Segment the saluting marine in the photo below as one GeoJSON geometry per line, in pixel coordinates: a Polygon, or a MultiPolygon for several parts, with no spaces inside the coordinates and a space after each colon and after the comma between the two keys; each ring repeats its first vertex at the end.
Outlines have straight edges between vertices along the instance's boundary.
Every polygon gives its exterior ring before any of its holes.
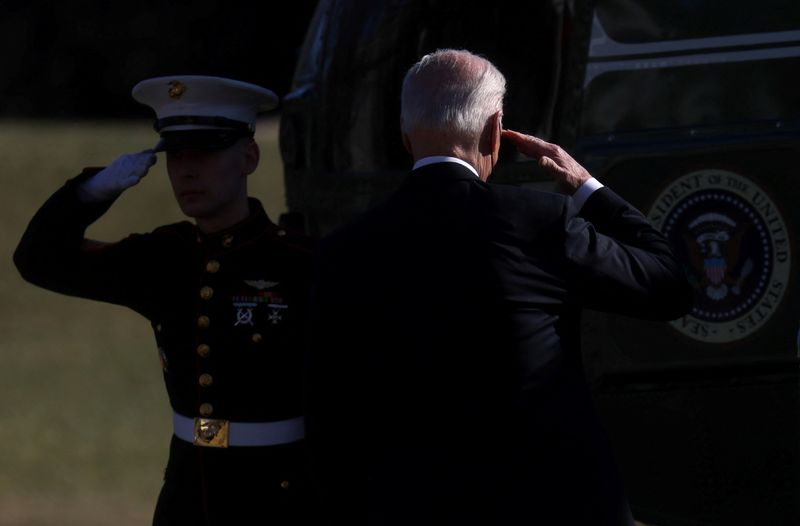
{"type": "Polygon", "coordinates": [[[271,222],[259,201],[247,195],[247,176],[257,168],[260,150],[253,138],[257,113],[275,108],[279,100],[273,92],[252,84],[217,77],[179,76],[148,79],[134,86],[132,97],[155,110],[160,141],[154,149],[120,157],[104,169],[87,169],[64,185],[36,212],[13,257],[24,279],[56,292],[127,306],[146,317],[153,326],[173,414],[174,429],[164,483],[155,511],[154,524],[232,524],[246,519],[248,523],[305,524],[306,520],[304,425],[301,409],[302,325],[305,318],[311,254],[309,238],[271,222]],[[180,209],[194,220],[163,226],[147,234],[134,234],[114,244],[84,239],[85,229],[106,212],[120,193],[139,182],[155,162],[158,150],[166,152],[167,171],[180,209]]]}

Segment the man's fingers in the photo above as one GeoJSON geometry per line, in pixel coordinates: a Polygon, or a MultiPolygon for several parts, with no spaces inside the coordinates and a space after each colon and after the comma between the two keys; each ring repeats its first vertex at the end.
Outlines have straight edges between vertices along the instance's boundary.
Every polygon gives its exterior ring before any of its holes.
{"type": "Polygon", "coordinates": [[[552,159],[545,156],[540,157],[538,162],[539,166],[547,170],[558,172],[562,172],[562,168],[552,159]]]}
{"type": "Polygon", "coordinates": [[[157,157],[153,149],[147,149],[142,151],[137,154],[145,158],[146,158],[149,163],[149,167],[157,163],[157,157]]]}
{"type": "Polygon", "coordinates": [[[138,183],[148,172],[155,161],[155,155],[151,150],[137,153],[121,155],[109,165],[81,183],[78,190],[80,199],[85,202],[97,202],[110,200],[118,196],[126,189],[138,183]]]}
{"type": "Polygon", "coordinates": [[[502,130],[502,136],[511,141],[521,153],[537,159],[539,167],[553,176],[558,190],[568,194],[573,193],[586,181],[591,178],[590,173],[556,144],[549,143],[538,138],[511,130],[502,130]]]}
{"type": "Polygon", "coordinates": [[[132,155],[131,160],[133,165],[131,170],[136,176],[140,178],[146,175],[151,167],[156,163],[157,159],[156,155],[150,150],[145,150],[145,151],[132,155]]]}
{"type": "Polygon", "coordinates": [[[152,150],[148,149],[143,151],[136,154],[132,154],[132,157],[138,162],[147,162],[150,166],[156,163],[157,157],[152,150]]]}
{"type": "Polygon", "coordinates": [[[560,151],[558,146],[529,135],[522,134],[512,130],[503,130],[503,136],[512,141],[521,153],[538,159],[538,163],[540,167],[556,175],[563,174],[564,168],[557,163],[553,158],[560,151]]]}
{"type": "Polygon", "coordinates": [[[538,147],[542,147],[549,144],[533,136],[524,134],[508,129],[502,130],[501,135],[511,141],[519,148],[523,148],[530,147],[534,148],[538,147]]]}
{"type": "Polygon", "coordinates": [[[513,130],[508,129],[504,129],[501,131],[501,135],[513,141],[519,141],[524,139],[527,136],[513,130]]]}
{"type": "Polygon", "coordinates": [[[502,136],[511,141],[521,153],[533,157],[539,157],[543,155],[551,155],[557,150],[557,146],[530,135],[523,134],[512,130],[507,129],[502,131],[502,136]]]}
{"type": "Polygon", "coordinates": [[[139,183],[143,176],[133,175],[128,177],[121,181],[122,190],[132,187],[139,183]]]}

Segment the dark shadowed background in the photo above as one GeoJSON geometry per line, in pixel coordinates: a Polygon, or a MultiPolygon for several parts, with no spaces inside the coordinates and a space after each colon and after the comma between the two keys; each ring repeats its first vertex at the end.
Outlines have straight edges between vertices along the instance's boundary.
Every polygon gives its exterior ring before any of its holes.
{"type": "Polygon", "coordinates": [[[282,95],[288,92],[292,73],[306,27],[317,0],[293,0],[289,2],[248,2],[237,0],[126,1],[120,2],[88,0],[55,2],[0,1],[0,115],[10,117],[71,118],[149,116],[148,111],[130,98],[130,88],[146,77],[181,74],[203,74],[225,76],[262,85],[282,95]]]}

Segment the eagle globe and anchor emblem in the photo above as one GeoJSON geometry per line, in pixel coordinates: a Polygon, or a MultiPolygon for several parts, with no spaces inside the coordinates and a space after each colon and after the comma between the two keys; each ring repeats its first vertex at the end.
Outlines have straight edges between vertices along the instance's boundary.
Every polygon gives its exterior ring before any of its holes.
{"type": "Polygon", "coordinates": [[[689,314],[670,323],[674,328],[690,338],[709,343],[724,343],[742,339],[760,329],[776,311],[786,291],[790,266],[789,234],[779,210],[766,193],[753,180],[732,172],[718,169],[707,169],[689,173],[674,180],[656,199],[647,217],[670,241],[679,258],[683,261],[695,294],[694,306],[689,314]]]}

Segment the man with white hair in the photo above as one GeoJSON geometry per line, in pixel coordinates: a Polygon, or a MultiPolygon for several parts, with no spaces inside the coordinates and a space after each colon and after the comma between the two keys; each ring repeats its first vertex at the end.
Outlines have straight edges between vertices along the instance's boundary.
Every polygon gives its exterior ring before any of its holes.
{"type": "Polygon", "coordinates": [[[579,336],[580,310],[585,307],[656,319],[673,319],[688,311],[692,295],[682,269],[666,241],[637,210],[601,184],[559,146],[501,128],[505,78],[489,61],[467,51],[446,49],[425,56],[409,70],[403,82],[401,120],[403,142],[415,162],[412,170],[393,196],[319,242],[312,298],[312,345],[308,361],[307,436],[323,506],[333,517],[353,519],[366,511],[369,525],[627,525],[633,522],[608,441],[592,409],[590,393],[582,371],[579,336]],[[486,183],[497,161],[501,137],[506,137],[553,176],[562,194],[486,183]]]}
{"type": "Polygon", "coordinates": [[[36,212],[13,257],[24,279],[56,292],[127,306],[146,317],[152,325],[173,416],[173,431],[168,462],[154,517],[154,525],[308,524],[311,509],[306,500],[305,479],[304,423],[301,407],[302,333],[305,322],[311,259],[310,241],[303,235],[272,223],[259,201],[248,196],[247,181],[259,163],[259,147],[253,139],[257,114],[277,107],[278,97],[268,89],[232,79],[193,75],[149,78],[134,86],[132,96],[155,111],[159,141],[154,150],[124,155],[102,169],[87,169],[64,185],[36,212]],[[83,238],[86,228],[105,213],[121,193],[139,183],[156,161],[156,150],[166,153],[167,171],[177,203],[185,215],[193,220],[162,226],[147,234],[134,234],[111,244],[83,238]]]}

